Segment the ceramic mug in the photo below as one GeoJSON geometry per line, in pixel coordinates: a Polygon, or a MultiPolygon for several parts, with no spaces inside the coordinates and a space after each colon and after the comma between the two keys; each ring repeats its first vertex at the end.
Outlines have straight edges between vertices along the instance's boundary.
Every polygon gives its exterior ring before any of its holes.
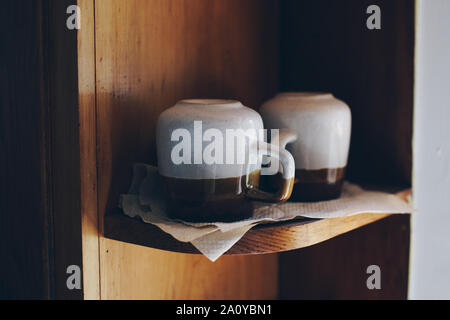
{"type": "MultiPolygon", "coordinates": [[[[275,202],[285,201],[290,197],[294,183],[295,165],[292,155],[286,149],[270,145],[260,139],[259,133],[263,128],[262,118],[257,112],[243,105],[239,101],[211,99],[191,99],[180,101],[174,106],[166,110],[160,115],[157,125],[157,152],[159,173],[163,179],[170,216],[187,221],[230,221],[245,218],[252,214],[253,207],[251,199],[275,202]],[[283,173],[278,182],[279,189],[272,193],[265,192],[259,189],[259,180],[262,158],[268,154],[280,160],[283,173]]],[[[286,131],[282,132],[283,138],[293,139],[293,134],[286,131]]]]}
{"type": "MultiPolygon", "coordinates": [[[[291,199],[303,201],[316,201],[333,199],[340,196],[344,179],[349,150],[351,131],[351,112],[348,106],[342,101],[337,99],[330,93],[291,92],[279,94],[262,105],[260,112],[267,128],[287,128],[294,131],[298,137],[296,141],[287,147],[295,159],[296,171],[295,185],[291,199]]],[[[285,142],[280,140],[281,147],[285,147],[285,142]]]]}

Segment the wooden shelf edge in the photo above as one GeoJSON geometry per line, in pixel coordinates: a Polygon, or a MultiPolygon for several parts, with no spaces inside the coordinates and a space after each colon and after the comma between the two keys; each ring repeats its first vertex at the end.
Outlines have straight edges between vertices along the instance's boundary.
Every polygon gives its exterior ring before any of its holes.
{"type": "MultiPolygon", "coordinates": [[[[268,254],[304,248],[326,241],[335,237],[391,216],[391,214],[383,214],[367,213],[348,217],[328,219],[300,219],[283,223],[261,225],[248,231],[239,242],[234,245],[226,254],[233,255],[268,254]]],[[[167,251],[194,254],[199,254],[198,250],[189,243],[185,243],[178,241],[155,226],[150,224],[146,224],[136,219],[130,218],[120,213],[116,213],[105,217],[105,223],[104,236],[111,239],[167,251]]]]}
{"type": "MultiPolygon", "coordinates": [[[[268,254],[304,248],[317,244],[393,215],[393,214],[366,213],[342,218],[324,219],[316,219],[300,218],[285,222],[258,225],[247,232],[226,254],[233,255],[268,254]]],[[[144,223],[138,219],[134,219],[125,215],[119,210],[104,217],[104,237],[115,240],[172,252],[199,254],[198,250],[191,244],[178,241],[170,235],[164,232],[154,225],[144,223]]],[[[411,195],[411,190],[405,190],[396,194],[406,202],[411,195]]]]}
{"type": "Polygon", "coordinates": [[[290,224],[266,228],[259,230],[251,230],[226,254],[263,254],[287,251],[308,247],[328,240],[340,235],[351,231],[385,218],[391,216],[390,214],[375,214],[369,213],[341,218],[314,220],[310,220],[304,223],[296,224],[290,224]]]}

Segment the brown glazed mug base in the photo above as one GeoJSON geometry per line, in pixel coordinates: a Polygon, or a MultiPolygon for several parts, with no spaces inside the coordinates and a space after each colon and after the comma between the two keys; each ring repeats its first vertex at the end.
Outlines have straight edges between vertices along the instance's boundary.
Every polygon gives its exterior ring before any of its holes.
{"type": "MultiPolygon", "coordinates": [[[[313,202],[330,200],[335,199],[340,197],[344,180],[345,172],[345,168],[330,168],[332,169],[310,170],[297,169],[295,173],[295,184],[289,201],[306,202],[313,202]]],[[[279,189],[280,174],[270,176],[261,176],[261,189],[271,192],[274,190],[279,189]]]]}
{"type": "MultiPolygon", "coordinates": [[[[190,222],[230,222],[245,219],[251,217],[253,213],[253,203],[245,196],[247,182],[245,176],[221,179],[199,179],[197,180],[163,177],[165,187],[166,201],[168,207],[169,215],[174,218],[190,222]]],[[[249,174],[249,184],[255,186],[259,186],[259,170],[249,174]]]]}
{"type": "Polygon", "coordinates": [[[314,202],[330,200],[336,199],[340,197],[342,192],[343,178],[335,183],[310,183],[312,184],[304,183],[299,183],[295,184],[290,200],[296,202],[294,201],[303,202],[314,202]]]}
{"type": "Polygon", "coordinates": [[[296,169],[296,182],[290,200],[295,201],[310,202],[325,201],[339,198],[341,194],[345,175],[345,167],[343,168],[333,168],[317,170],[310,170],[296,169]]]}

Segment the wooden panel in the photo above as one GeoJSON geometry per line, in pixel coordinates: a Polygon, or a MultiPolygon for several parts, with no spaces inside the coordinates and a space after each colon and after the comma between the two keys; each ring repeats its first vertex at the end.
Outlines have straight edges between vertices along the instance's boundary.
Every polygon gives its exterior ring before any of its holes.
{"type": "Polygon", "coordinates": [[[7,298],[54,298],[77,299],[82,297],[82,290],[68,290],[66,283],[68,265],[82,265],[81,252],[80,180],[80,152],[78,139],[77,33],[66,28],[66,8],[73,3],[69,0],[51,0],[47,1],[9,1],[1,11],[2,30],[8,30],[2,40],[1,107],[1,145],[2,155],[6,155],[6,161],[0,165],[1,175],[0,226],[1,230],[1,285],[0,296],[7,298]]]}
{"type": "Polygon", "coordinates": [[[388,218],[315,246],[297,251],[280,254],[280,297],[286,299],[407,299],[408,277],[410,224],[410,215],[395,215],[388,218]],[[366,272],[369,265],[378,265],[381,270],[381,290],[368,290],[366,283],[369,276],[366,272]]]}
{"type": "Polygon", "coordinates": [[[213,263],[202,256],[177,253],[169,253],[114,241],[108,240],[106,251],[102,252],[102,258],[108,265],[108,270],[103,269],[102,277],[107,277],[106,281],[102,279],[102,299],[276,299],[278,289],[277,284],[278,264],[277,255],[222,257],[213,263]]]}
{"type": "Polygon", "coordinates": [[[49,138],[50,160],[49,167],[51,189],[48,195],[51,202],[51,207],[53,222],[53,235],[55,291],[55,298],[62,299],[80,299],[84,296],[82,290],[69,290],[66,283],[68,266],[73,265],[82,266],[81,199],[79,127],[77,48],[77,31],[66,28],[67,7],[74,3],[70,0],[51,0],[47,2],[49,12],[43,12],[45,18],[48,14],[47,57],[46,63],[48,83],[48,100],[50,140],[49,138]]]}
{"type": "MultiPolygon", "coordinates": [[[[280,2],[281,56],[281,86],[282,90],[329,91],[350,104],[353,117],[353,129],[347,177],[358,182],[411,186],[411,161],[414,57],[414,0],[380,0],[375,3],[381,7],[382,29],[373,31],[366,29],[367,7],[374,2],[367,0],[351,1],[318,0],[310,1],[287,0],[280,2]]],[[[389,298],[405,298],[407,284],[409,243],[408,230],[402,232],[406,217],[388,219],[339,238],[317,246],[284,255],[280,261],[282,284],[281,296],[291,298],[389,298]],[[365,268],[368,264],[379,264],[387,278],[387,292],[368,292],[365,286],[365,268]]]]}
{"type": "Polygon", "coordinates": [[[82,237],[83,261],[83,277],[84,299],[100,299],[99,243],[99,233],[97,203],[97,170],[96,153],[97,149],[96,140],[96,110],[95,87],[95,55],[94,4],[94,0],[78,0],[78,5],[82,13],[81,26],[78,32],[78,69],[79,111],[80,168],[81,196],[82,237]]]}
{"type": "Polygon", "coordinates": [[[41,299],[50,297],[51,289],[48,242],[48,229],[49,220],[46,197],[47,191],[47,157],[46,142],[47,138],[46,121],[46,103],[44,71],[43,26],[42,16],[43,8],[41,1],[19,1],[4,2],[0,11],[0,28],[6,32],[2,31],[0,67],[0,151],[0,191],[0,299],[41,299]]]}
{"type": "MultiPolygon", "coordinates": [[[[269,0],[230,1],[212,0],[179,1],[175,0],[155,0],[103,1],[95,1],[98,170],[98,198],[100,222],[101,227],[103,215],[116,207],[119,194],[126,192],[130,182],[132,162],[156,163],[155,136],[155,127],[158,115],[181,98],[200,97],[235,98],[241,100],[248,106],[256,107],[276,92],[278,85],[277,63],[278,55],[277,2],[269,0]]],[[[212,265],[205,258],[170,254],[100,238],[101,298],[130,297],[167,298],[200,298],[215,295],[232,298],[276,297],[277,274],[263,274],[262,270],[277,263],[277,256],[257,257],[229,257],[212,265]],[[177,278],[179,274],[190,276],[185,278],[177,278]],[[190,279],[198,279],[202,281],[193,283],[190,279]],[[180,281],[166,281],[169,279],[180,279],[180,281]],[[211,284],[218,286],[213,291],[211,284]]]]}
{"type": "Polygon", "coordinates": [[[380,0],[374,3],[381,7],[382,30],[367,30],[366,23],[368,6],[374,4],[372,0],[346,0],[342,1],[328,0],[302,1],[294,0],[281,1],[281,86],[283,90],[328,91],[347,102],[352,110],[353,120],[352,137],[348,170],[348,176],[354,180],[368,182],[410,186],[411,180],[411,168],[414,50],[414,0],[380,0]]]}

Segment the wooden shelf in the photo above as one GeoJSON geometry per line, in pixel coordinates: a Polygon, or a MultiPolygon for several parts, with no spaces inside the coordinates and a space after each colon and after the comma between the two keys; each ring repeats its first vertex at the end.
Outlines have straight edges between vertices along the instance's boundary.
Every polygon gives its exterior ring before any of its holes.
{"type": "MultiPolygon", "coordinates": [[[[274,223],[258,225],[247,232],[242,239],[231,248],[226,254],[232,255],[263,254],[287,251],[307,247],[327,240],[390,216],[392,214],[384,214],[367,213],[343,218],[327,219],[313,219],[301,218],[281,223],[274,223]]],[[[184,253],[200,253],[191,244],[178,241],[154,225],[144,223],[137,219],[130,218],[119,211],[106,216],[104,223],[104,234],[107,238],[168,251],[184,253]]],[[[412,192],[408,190],[397,194],[405,199],[412,192]]]]}
{"type": "MultiPolygon", "coordinates": [[[[367,213],[343,218],[327,219],[297,219],[289,222],[260,225],[248,231],[241,240],[232,247],[226,254],[233,255],[262,254],[273,253],[298,249],[310,246],[327,240],[390,216],[390,214],[373,214],[367,213]]],[[[162,231],[157,227],[126,216],[120,213],[116,213],[105,217],[105,237],[115,240],[168,251],[184,253],[200,253],[191,244],[178,241],[168,234],[162,231]]]]}

